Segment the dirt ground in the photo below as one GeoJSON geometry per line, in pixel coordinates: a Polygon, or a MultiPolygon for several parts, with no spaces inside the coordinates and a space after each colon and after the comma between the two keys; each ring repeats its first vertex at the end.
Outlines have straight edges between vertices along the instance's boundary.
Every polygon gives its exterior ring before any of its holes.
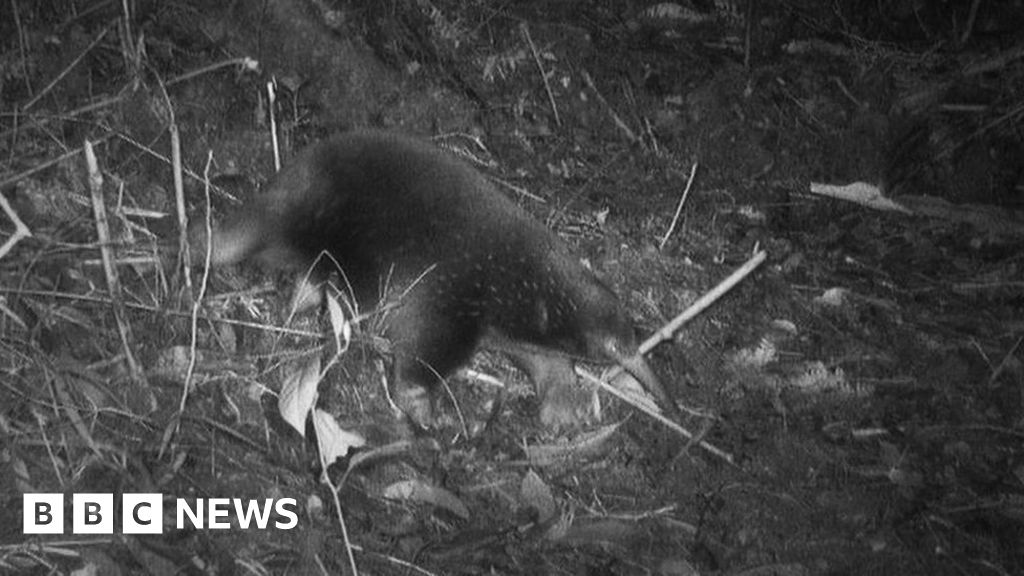
{"type": "Polygon", "coordinates": [[[267,0],[262,2],[10,0],[0,13],[0,574],[545,574],[598,575],[1024,574],[1024,9],[1019,2],[808,1],[558,2],[267,0]],[[410,439],[384,394],[389,350],[373,311],[352,319],[337,308],[290,316],[291,279],[246,265],[188,274],[162,256],[178,242],[183,216],[223,218],[263,186],[275,172],[275,146],[284,164],[304,145],[361,126],[421,135],[477,167],[502,191],[559,234],[620,297],[643,336],[654,333],[762,250],[766,261],[649,353],[652,364],[684,412],[685,434],[601,391],[601,422],[576,430],[546,430],[538,419],[538,400],[524,376],[498,355],[483,353],[447,383],[443,428],[410,439]],[[33,535],[22,531],[23,494],[158,493],[165,499],[163,534],[33,535]],[[176,529],[174,501],[219,498],[296,500],[293,529],[176,529]]]}

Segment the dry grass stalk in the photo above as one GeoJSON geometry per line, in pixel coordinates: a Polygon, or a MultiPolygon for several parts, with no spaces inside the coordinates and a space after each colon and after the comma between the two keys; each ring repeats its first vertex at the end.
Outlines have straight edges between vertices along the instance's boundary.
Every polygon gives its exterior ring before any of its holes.
{"type": "Polygon", "coordinates": [[[157,408],[155,398],[149,388],[146,376],[133,351],[133,338],[130,324],[127,322],[122,293],[111,244],[108,220],[102,191],[103,180],[93,148],[92,143],[87,140],[83,143],[89,178],[89,185],[104,270],[118,330],[126,360],[133,380],[139,388],[140,396],[133,396],[141,399],[140,406],[135,406],[145,411],[152,411],[157,408]]]}

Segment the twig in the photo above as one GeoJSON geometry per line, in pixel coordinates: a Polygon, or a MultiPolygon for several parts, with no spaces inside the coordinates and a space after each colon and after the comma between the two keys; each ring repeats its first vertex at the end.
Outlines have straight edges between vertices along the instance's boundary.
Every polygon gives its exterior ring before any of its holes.
{"type": "Polygon", "coordinates": [[[711,290],[702,296],[683,312],[653,334],[639,346],[639,354],[645,354],[662,342],[671,338],[683,325],[706,309],[756,269],[766,258],[766,252],[762,250],[757,252],[746,262],[711,290]]]}
{"type": "Polygon", "coordinates": [[[617,114],[597,88],[588,72],[582,69],[582,75],[588,87],[592,90],[598,99],[607,110],[615,123],[631,142],[637,142],[638,138],[635,134],[624,122],[617,114]]]}
{"type": "Polygon", "coordinates": [[[846,87],[841,78],[837,76],[831,76],[830,78],[838,87],[841,91],[851,102],[855,106],[859,109],[865,109],[865,104],[853,95],[851,91],[846,87]]]}
{"type": "Polygon", "coordinates": [[[280,172],[281,166],[280,152],[277,131],[276,122],[275,103],[276,99],[275,94],[274,81],[267,82],[268,107],[270,123],[272,146],[273,146],[275,173],[280,172]]]}
{"type": "Polygon", "coordinates": [[[141,35],[137,43],[134,39],[131,28],[132,19],[131,11],[128,0],[122,0],[122,10],[123,14],[120,38],[121,44],[121,51],[124,62],[125,69],[129,71],[129,76],[134,79],[138,79],[142,68],[142,60],[144,53],[141,48],[144,44],[141,35]]]}
{"type": "Polygon", "coordinates": [[[548,75],[545,71],[540,58],[539,54],[530,34],[528,26],[524,21],[520,27],[522,33],[530,48],[533,58],[541,76],[549,101],[554,117],[557,126],[561,127],[561,122],[557,106],[551,89],[548,75]]]}
{"type": "MultiPolygon", "coordinates": [[[[55,158],[36,165],[31,168],[0,181],[0,189],[4,189],[13,184],[36,173],[47,169],[81,153],[83,148],[79,147],[67,152],[55,158]]],[[[108,135],[94,141],[93,146],[104,142],[111,137],[108,135]]]]}
{"type": "Polygon", "coordinates": [[[354,557],[354,547],[349,537],[342,507],[340,502],[339,489],[332,481],[328,472],[328,467],[321,452],[322,481],[330,488],[332,494],[334,506],[341,531],[348,559],[353,576],[358,576],[359,572],[354,557]]]}
{"type": "Polygon", "coordinates": [[[266,455],[270,452],[266,446],[262,445],[240,432],[231,427],[231,426],[207,416],[199,416],[183,415],[182,418],[196,423],[200,423],[208,426],[260,453],[266,455]]]}
{"type": "Polygon", "coordinates": [[[104,460],[103,454],[88,426],[84,422],[75,403],[72,399],[68,391],[66,383],[63,376],[59,374],[52,374],[51,379],[53,389],[62,410],[69,420],[73,428],[93,453],[100,461],[104,460]]]}
{"type": "MultiPolygon", "coordinates": [[[[766,258],[765,251],[758,251],[742,266],[736,270],[714,288],[705,294],[684,311],[657,331],[639,346],[638,354],[646,354],[663,341],[669,339],[688,321],[706,309],[758,267],[766,258]]],[[[674,422],[636,402],[616,388],[577,368],[577,372],[585,378],[597,381],[602,388],[689,439],[695,439],[694,435],[674,422]]],[[[724,459],[733,464],[732,456],[702,440],[697,443],[708,452],[724,459]]],[[[605,372],[605,378],[610,381],[623,372],[623,367],[617,366],[605,372]]]]}
{"type": "Polygon", "coordinates": [[[0,314],[8,318],[18,326],[23,331],[29,331],[29,327],[23,319],[9,307],[5,303],[4,299],[0,299],[0,314]]]}
{"type": "MultiPolygon", "coordinates": [[[[173,164],[170,159],[125,134],[117,132],[112,134],[138,149],[167,164],[173,164]]],[[[182,173],[199,182],[205,184],[202,176],[187,168],[182,165],[182,173]]],[[[211,190],[219,193],[221,198],[226,198],[234,202],[239,200],[219,187],[211,185],[211,190]]]]}
{"type": "Polygon", "coordinates": [[[33,93],[31,82],[31,75],[28,68],[28,58],[26,52],[27,39],[20,18],[20,13],[18,9],[18,4],[17,0],[10,0],[10,3],[17,30],[20,56],[21,60],[22,72],[26,89],[29,94],[33,93]]]}
{"type": "MultiPolygon", "coordinates": [[[[122,101],[124,93],[130,88],[130,84],[115,95],[93,103],[87,104],[63,114],[46,117],[30,117],[32,122],[38,126],[43,125],[55,119],[65,119],[74,118],[83,114],[104,108],[122,101]]],[[[248,57],[241,57],[227,60],[184,73],[167,81],[164,85],[169,87],[203,74],[222,68],[234,65],[239,65],[245,70],[258,70],[259,66],[258,62],[248,57]]],[[[5,138],[16,130],[12,128],[0,132],[0,138],[5,138]]]]}
{"type": "Polygon", "coordinates": [[[102,190],[103,180],[93,148],[92,142],[85,140],[83,146],[89,177],[89,184],[96,226],[108,289],[111,295],[115,319],[128,365],[133,379],[147,397],[146,401],[148,409],[155,410],[155,399],[152,395],[144,372],[136,359],[132,350],[133,339],[130,324],[127,323],[119,279],[114,262],[113,252],[111,248],[109,228],[102,190]]]}
{"type": "Polygon", "coordinates": [[[31,230],[27,227],[10,204],[1,191],[0,194],[0,207],[7,215],[14,225],[15,229],[13,233],[0,247],[0,259],[3,259],[6,255],[18,242],[24,238],[32,236],[31,230]]]}
{"type": "Polygon", "coordinates": [[[973,76],[1004,69],[1016,60],[1024,58],[1024,44],[1018,44],[1018,45],[1006,51],[980,61],[969,64],[962,71],[962,76],[973,76]]]}
{"type": "Polygon", "coordinates": [[[368,554],[372,554],[382,558],[391,563],[416,572],[425,576],[436,576],[436,574],[412,563],[393,556],[392,556],[370,551],[370,552],[365,551],[361,546],[353,545],[353,549],[368,554]]]}
{"type": "MultiPolygon", "coordinates": [[[[118,94],[80,107],[62,114],[44,117],[30,116],[29,118],[37,125],[43,125],[55,119],[69,119],[119,103],[123,100],[123,95],[131,89],[131,83],[120,90],[118,94]]],[[[247,57],[232,59],[194,70],[173,78],[165,82],[164,86],[169,87],[203,74],[232,65],[240,65],[246,70],[256,70],[259,66],[257,61],[247,57]]],[[[0,133],[0,138],[4,138],[13,133],[15,129],[7,129],[0,133]]]]}
{"type": "Polygon", "coordinates": [[[66,486],[64,477],[61,472],[61,467],[56,456],[52,443],[47,434],[48,422],[39,411],[32,410],[32,413],[35,417],[42,441],[45,447],[52,467],[58,482],[62,488],[66,486]]]}
{"type": "MultiPolygon", "coordinates": [[[[663,326],[638,346],[638,353],[643,355],[649,352],[663,341],[671,338],[683,325],[706,309],[753,271],[765,260],[767,254],[763,251],[758,251],[742,266],[736,270],[711,290],[707,292],[685,310],[663,326]]],[[[621,366],[616,366],[607,371],[604,377],[611,381],[625,370],[621,366]]]]}
{"type": "Polygon", "coordinates": [[[975,25],[977,15],[981,0],[973,0],[969,12],[968,19],[966,23],[964,31],[960,39],[960,44],[965,45],[968,41],[975,25]]]}
{"type": "Polygon", "coordinates": [[[995,127],[1004,122],[1011,121],[1015,122],[1019,121],[1019,117],[1024,113],[1024,104],[1021,104],[994,119],[977,129],[966,138],[959,141],[952,147],[945,150],[936,156],[936,159],[944,159],[959,151],[964,146],[968,143],[973,141],[995,127]]]}
{"type": "Polygon", "coordinates": [[[659,250],[663,250],[666,244],[677,225],[684,205],[690,192],[695,176],[699,164],[695,162],[692,166],[687,184],[678,204],[670,226],[661,240],[659,244],[659,250]]]}
{"type": "Polygon", "coordinates": [[[247,57],[238,57],[216,63],[194,70],[185,73],[167,81],[166,85],[170,86],[219,69],[236,65],[244,70],[255,71],[259,69],[259,63],[254,59],[247,57]]]}
{"type": "Polygon", "coordinates": [[[18,133],[21,128],[21,122],[22,116],[15,105],[11,114],[10,112],[11,122],[11,128],[0,133],[0,138],[5,139],[8,134],[13,135],[8,143],[8,153],[7,166],[13,165],[15,156],[15,152],[18,147],[18,133]]]}
{"type": "MultiPolygon", "coordinates": [[[[27,118],[34,127],[38,128],[56,119],[64,120],[73,119],[85,113],[94,111],[120,102],[123,98],[124,89],[120,94],[99,101],[84,105],[68,112],[62,114],[48,115],[29,115],[27,118]]],[[[4,138],[18,131],[19,128],[16,126],[0,132],[0,139],[4,138]]],[[[30,126],[22,126],[21,129],[28,129],[30,126]]]]}
{"type": "MultiPolygon", "coordinates": [[[[319,431],[317,432],[318,448],[317,453],[321,468],[321,474],[320,481],[330,489],[339,526],[341,530],[347,556],[353,576],[358,576],[359,572],[354,555],[354,548],[349,536],[339,495],[341,486],[334,483],[329,472],[329,465],[332,463],[327,461],[327,455],[322,447],[323,438],[319,431]]],[[[341,353],[335,353],[321,373],[318,380],[322,380],[328,370],[335,365],[340,358],[341,353]]],[[[317,425],[314,417],[314,427],[317,425]]],[[[347,477],[347,472],[342,481],[347,477]]]]}
{"type": "Polygon", "coordinates": [[[22,107],[22,112],[26,111],[33,106],[42,98],[47,94],[87,55],[106,35],[111,27],[108,26],[103,29],[89,45],[77,55],[73,61],[63,70],[45,87],[22,107]]]}
{"type": "Polygon", "coordinates": [[[751,62],[752,36],[752,31],[754,16],[754,0],[747,0],[745,19],[744,64],[745,71],[749,74],[751,62]]]}
{"type": "Polygon", "coordinates": [[[584,183],[575,189],[556,211],[551,216],[547,218],[546,223],[549,227],[554,228],[566,215],[570,206],[589,189],[592,185],[606,174],[612,167],[616,165],[626,152],[626,150],[619,150],[615,155],[606,161],[594,171],[584,183]]]}
{"type": "Polygon", "coordinates": [[[179,227],[179,253],[183,261],[185,286],[189,299],[194,298],[190,272],[191,268],[191,253],[189,243],[188,220],[186,212],[183,183],[180,138],[180,133],[176,123],[172,121],[169,128],[170,132],[173,180],[174,184],[176,211],[179,227]]]}
{"type": "MultiPolygon", "coordinates": [[[[204,266],[199,293],[192,298],[190,277],[191,273],[191,267],[187,265],[184,271],[192,304],[190,316],[190,328],[189,361],[184,380],[178,410],[173,420],[168,426],[163,437],[160,452],[161,456],[165,453],[171,438],[176,435],[182,419],[192,385],[197,359],[198,324],[199,312],[207,287],[212,253],[212,245],[210,213],[211,206],[210,197],[209,172],[213,161],[213,153],[209,150],[206,165],[204,169],[206,213],[206,225],[207,239],[205,243],[204,266]]],[[[183,247],[186,255],[186,262],[190,264],[189,249],[186,237],[183,247]]],[[[177,134],[177,128],[172,124],[172,135],[177,134]]],[[[181,224],[187,227],[187,220],[181,224]]],[[[181,181],[176,177],[176,184],[181,181]]],[[[184,218],[183,212],[179,217],[184,218]]]]}
{"type": "MultiPolygon", "coordinates": [[[[111,298],[41,290],[30,290],[0,286],[0,293],[44,298],[49,297],[108,306],[112,306],[114,302],[111,298]]],[[[317,338],[323,337],[322,333],[279,326],[269,325],[227,318],[218,318],[203,316],[200,317],[209,322],[214,322],[280,334],[300,337],[317,338]]],[[[130,309],[181,317],[189,317],[192,313],[176,310],[170,310],[162,307],[132,302],[124,302],[124,306],[130,309]]]]}
{"type": "MultiPolygon", "coordinates": [[[[678,433],[689,440],[693,440],[695,435],[678,424],[667,418],[660,413],[653,410],[643,404],[636,401],[628,394],[582,368],[576,366],[576,372],[585,379],[656,420],[670,429],[678,433]]],[[[699,440],[698,445],[713,455],[723,459],[730,464],[735,463],[732,455],[703,440],[699,440]]]]}
{"type": "Polygon", "coordinates": [[[492,176],[488,176],[488,179],[494,183],[506,188],[520,196],[539,203],[547,203],[546,199],[536,194],[531,192],[524,187],[518,186],[500,178],[492,176]]]}
{"type": "MultiPolygon", "coordinates": [[[[122,0],[122,6],[125,36],[129,43],[132,37],[131,30],[131,24],[132,18],[128,0],[122,0]]],[[[131,52],[135,52],[134,48],[131,52]]]]}
{"type": "Polygon", "coordinates": [[[109,4],[113,3],[113,0],[102,0],[104,1],[93,2],[87,7],[81,7],[66,20],[57,25],[52,32],[59,34],[74,24],[91,15],[98,11],[105,9],[109,4]]]}
{"type": "Polygon", "coordinates": [[[995,385],[996,381],[1006,370],[1014,360],[1016,352],[1020,347],[1024,338],[1018,338],[1018,339],[1010,350],[1003,358],[997,367],[993,370],[987,384],[991,387],[995,385]]]}

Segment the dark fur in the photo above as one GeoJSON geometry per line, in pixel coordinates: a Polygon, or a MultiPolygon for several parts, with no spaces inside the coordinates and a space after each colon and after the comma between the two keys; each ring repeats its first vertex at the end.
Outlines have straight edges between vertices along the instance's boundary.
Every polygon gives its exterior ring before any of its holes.
{"type": "MultiPolygon", "coordinates": [[[[271,266],[305,271],[323,250],[335,257],[361,308],[370,309],[380,301],[386,279],[400,289],[419,279],[387,317],[386,334],[395,350],[395,379],[399,404],[415,420],[426,425],[431,418],[429,393],[442,378],[464,363],[481,343],[510,353],[541,388],[566,372],[567,356],[620,363],[643,382],[674,415],[675,410],[636,349],[632,326],[614,294],[576,259],[555,235],[502,195],[482,175],[442,151],[409,138],[383,133],[350,133],[312,146],[294,159],[272,184],[225,227],[213,233],[213,264],[229,264],[253,256],[271,266]]],[[[545,418],[558,425],[564,415],[545,418]]]]}

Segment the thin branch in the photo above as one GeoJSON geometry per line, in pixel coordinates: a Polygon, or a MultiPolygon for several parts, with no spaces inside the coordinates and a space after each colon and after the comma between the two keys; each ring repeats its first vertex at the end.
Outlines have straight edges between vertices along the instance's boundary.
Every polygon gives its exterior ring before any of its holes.
{"type": "MultiPolygon", "coordinates": [[[[0,285],[0,294],[11,294],[44,298],[48,297],[107,306],[113,306],[113,298],[62,292],[13,288],[0,285]]],[[[324,335],[320,332],[270,325],[227,318],[221,318],[201,316],[205,321],[220,323],[285,335],[301,337],[319,338],[324,335]]],[[[132,302],[124,302],[124,308],[179,317],[191,317],[191,312],[167,309],[163,307],[132,302]]]]}
{"type": "MultiPolygon", "coordinates": [[[[81,153],[83,148],[79,147],[69,151],[55,158],[36,165],[31,168],[0,181],[0,189],[4,189],[31,175],[49,168],[81,153]]],[[[93,141],[93,146],[104,142],[111,137],[108,135],[93,141]]]]}
{"type": "Polygon", "coordinates": [[[322,451],[320,451],[320,456],[322,471],[322,482],[327,485],[331,492],[339,526],[341,530],[349,564],[353,576],[358,576],[359,572],[354,555],[354,546],[351,541],[349,536],[339,495],[340,488],[334,484],[328,472],[328,466],[324,459],[322,451]]]}
{"type": "Polygon", "coordinates": [[[659,244],[659,250],[663,250],[672,233],[674,232],[681,214],[684,205],[690,192],[698,166],[696,162],[692,165],[687,184],[678,204],[670,226],[661,240],[659,244]]]}
{"type": "MultiPolygon", "coordinates": [[[[711,290],[706,293],[683,312],[667,323],[639,346],[638,354],[646,354],[663,341],[669,339],[687,322],[706,309],[756,269],[766,258],[765,251],[758,251],[750,259],[711,290]]],[[[577,368],[577,373],[589,380],[594,381],[603,389],[642,411],[678,433],[692,440],[697,437],[674,422],[634,401],[620,390],[577,368]]],[[[698,444],[710,453],[733,463],[731,455],[699,439],[698,444]]],[[[604,378],[609,382],[624,371],[622,367],[616,366],[604,373],[604,378]]]]}
{"type": "Polygon", "coordinates": [[[0,259],[3,259],[6,255],[18,242],[24,238],[32,236],[31,230],[27,227],[10,204],[1,191],[0,194],[0,207],[8,216],[16,228],[13,233],[0,247],[0,259]]]}
{"type": "MultiPolygon", "coordinates": [[[[118,94],[80,107],[62,114],[50,116],[27,116],[31,123],[38,127],[56,119],[64,120],[73,119],[86,113],[95,111],[121,102],[125,93],[131,90],[133,83],[129,84],[122,88],[118,94]]],[[[259,66],[258,62],[248,57],[240,57],[227,60],[184,73],[167,81],[164,85],[168,87],[209,72],[232,65],[239,65],[242,69],[251,71],[258,70],[259,66]]],[[[0,138],[5,138],[17,130],[13,128],[0,132],[0,138]]]]}
{"type": "MultiPolygon", "coordinates": [[[[685,310],[663,326],[642,343],[638,348],[638,354],[646,354],[662,342],[669,339],[687,322],[705,310],[757,268],[766,258],[766,252],[758,251],[742,266],[736,270],[711,290],[707,292],[685,310]]],[[[615,366],[605,373],[604,377],[611,381],[625,370],[621,366],[615,366]]]]}
{"type": "Polygon", "coordinates": [[[180,133],[176,123],[172,122],[170,128],[172,167],[175,196],[176,213],[179,226],[179,254],[183,260],[185,273],[184,279],[189,299],[193,298],[191,276],[191,254],[189,245],[188,220],[186,212],[182,172],[180,133]]]}
{"type": "MultiPolygon", "coordinates": [[[[697,438],[694,434],[675,422],[667,418],[660,413],[633,399],[632,395],[625,392],[580,367],[576,367],[576,373],[588,381],[632,406],[677,433],[690,440],[697,438]]],[[[735,463],[732,455],[703,440],[697,439],[698,445],[713,455],[722,459],[731,464],[735,463]]]]}
{"type": "MultiPolygon", "coordinates": [[[[73,120],[85,113],[101,109],[114,104],[122,102],[124,90],[121,93],[115,96],[91,103],[61,114],[30,114],[25,117],[25,126],[16,126],[0,132],[0,138],[5,138],[21,129],[40,128],[52,121],[57,120],[73,120]]],[[[18,113],[11,114],[17,118],[18,113]]]]}
{"type": "Polygon", "coordinates": [[[238,57],[208,65],[182,74],[167,81],[166,85],[170,86],[219,69],[232,66],[238,66],[244,71],[257,71],[259,68],[259,63],[254,59],[247,57],[238,57]]]}
{"type": "Polygon", "coordinates": [[[83,147],[89,176],[89,184],[96,226],[108,289],[111,295],[115,319],[130,372],[135,382],[148,397],[146,401],[146,409],[155,410],[155,399],[149,389],[146,377],[133,352],[131,326],[127,322],[119,280],[110,241],[109,227],[102,190],[103,180],[91,142],[86,140],[83,147]]]}
{"type": "Polygon", "coordinates": [[[976,19],[981,0],[973,0],[969,12],[968,19],[960,39],[960,44],[965,45],[969,40],[976,22],[976,19]]]}
{"type": "MultiPolygon", "coordinates": [[[[113,134],[125,142],[133,146],[159,160],[173,166],[172,160],[149,147],[120,132],[117,132],[113,134]]],[[[203,177],[190,169],[182,166],[182,173],[199,182],[205,184],[203,177]]],[[[238,202],[238,199],[229,194],[221,188],[211,185],[211,190],[217,192],[222,198],[226,198],[234,202],[238,202]]]]}
{"type": "MultiPolygon", "coordinates": [[[[208,284],[212,245],[210,215],[211,204],[210,197],[209,173],[213,160],[213,153],[209,150],[206,165],[204,169],[206,212],[207,241],[205,243],[205,256],[204,267],[199,292],[192,300],[190,319],[189,361],[182,387],[182,391],[179,403],[178,411],[166,429],[161,442],[160,455],[164,454],[169,446],[171,439],[177,435],[191,389],[197,360],[198,322],[200,309],[208,284]]],[[[190,267],[186,267],[184,271],[188,287],[190,298],[192,297],[190,276],[191,272],[190,267]]],[[[190,261],[189,248],[186,238],[183,248],[186,254],[186,262],[190,261]]],[[[176,127],[172,125],[172,135],[177,134],[176,127]]],[[[187,222],[183,222],[182,226],[187,226],[187,222]]],[[[183,212],[180,217],[185,218],[183,212]]]]}
{"type": "Polygon", "coordinates": [[[107,25],[85,49],[80,52],[72,62],[45,87],[22,107],[22,112],[26,111],[33,106],[42,98],[47,94],[68,74],[76,67],[79,63],[106,35],[111,27],[107,25]]]}
{"type": "Polygon", "coordinates": [[[275,106],[276,100],[275,81],[267,82],[268,107],[270,123],[271,138],[273,149],[275,173],[280,172],[281,168],[281,161],[277,127],[275,106]]]}
{"type": "Polygon", "coordinates": [[[746,262],[711,290],[702,296],[684,311],[653,334],[639,346],[639,354],[645,354],[662,342],[669,339],[687,322],[709,307],[756,269],[766,258],[766,252],[762,250],[757,252],[746,262]]]}
{"type": "Polygon", "coordinates": [[[522,33],[530,48],[533,58],[541,76],[557,126],[561,127],[561,123],[559,114],[552,90],[550,86],[549,77],[544,68],[537,50],[529,31],[528,25],[524,22],[520,27],[522,33]]]}
{"type": "Polygon", "coordinates": [[[594,93],[598,99],[611,116],[614,122],[632,143],[639,140],[635,133],[632,131],[618,115],[597,88],[592,78],[586,70],[582,70],[582,75],[587,85],[594,93]]]}
{"type": "Polygon", "coordinates": [[[17,30],[20,56],[21,56],[22,73],[26,88],[29,94],[33,93],[31,82],[31,75],[28,68],[28,59],[26,51],[27,39],[20,17],[17,0],[10,0],[11,7],[17,30]]]}
{"type": "Polygon", "coordinates": [[[744,69],[749,75],[751,63],[752,37],[752,31],[754,16],[754,0],[747,0],[745,19],[744,48],[744,69]]]}

